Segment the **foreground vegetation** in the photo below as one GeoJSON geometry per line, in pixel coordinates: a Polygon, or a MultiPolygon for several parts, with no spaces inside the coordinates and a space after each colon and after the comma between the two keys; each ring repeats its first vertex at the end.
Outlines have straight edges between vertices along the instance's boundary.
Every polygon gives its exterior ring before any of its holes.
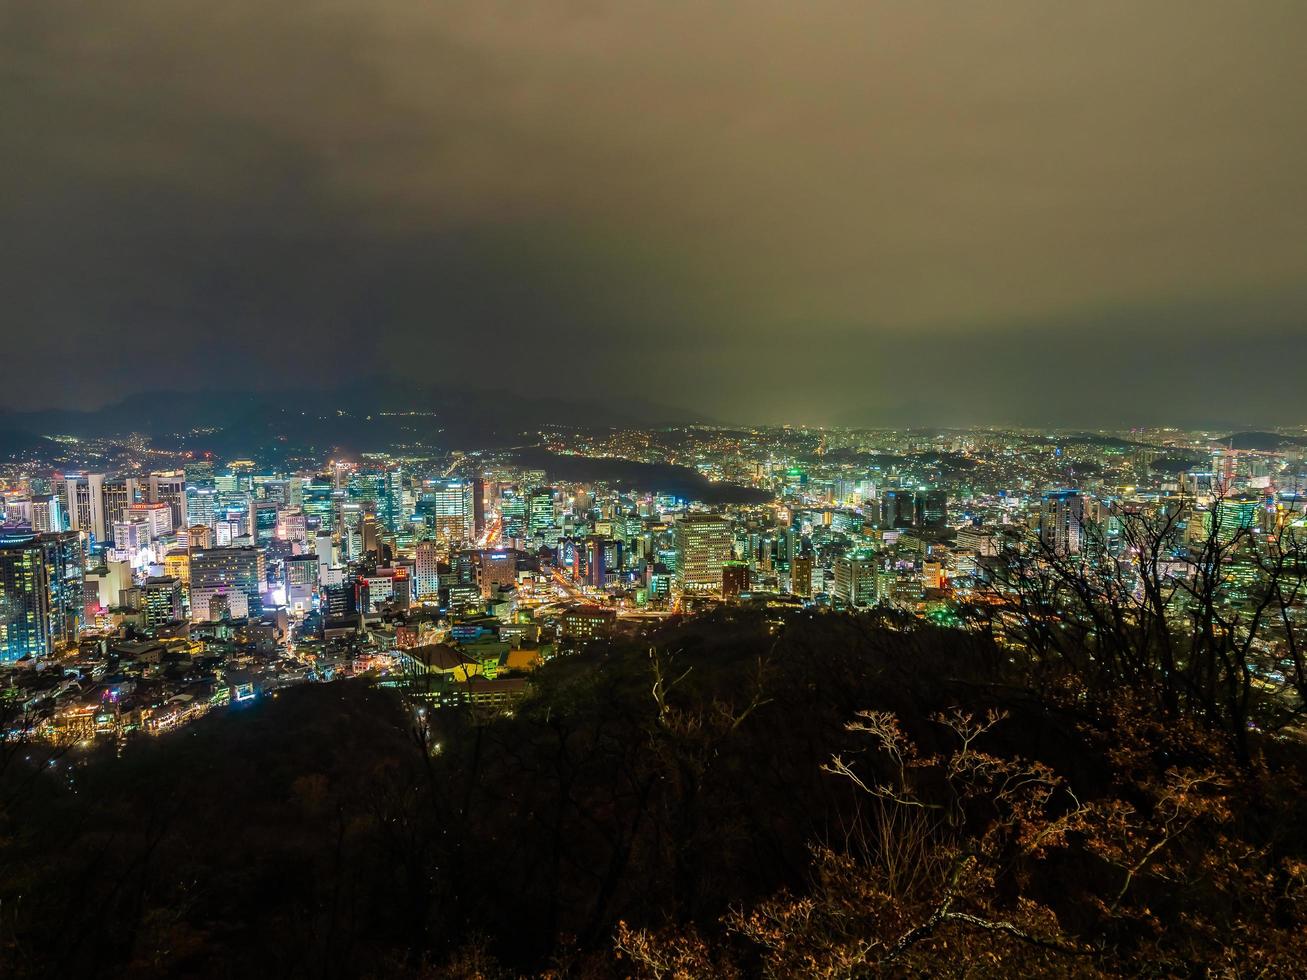
{"type": "Polygon", "coordinates": [[[1027,662],[983,632],[958,632],[889,617],[801,613],[779,620],[757,612],[726,610],[667,627],[647,642],[619,644],[549,664],[512,716],[422,712],[361,681],[286,690],[254,707],[83,765],[70,757],[36,775],[20,757],[6,769],[0,865],[0,975],[21,977],[91,972],[101,976],[707,976],[1295,976],[1307,956],[1307,822],[1302,783],[1307,757],[1294,737],[1254,730],[1237,738],[1199,715],[1162,709],[1146,687],[1097,687],[1055,661],[1027,662]]]}

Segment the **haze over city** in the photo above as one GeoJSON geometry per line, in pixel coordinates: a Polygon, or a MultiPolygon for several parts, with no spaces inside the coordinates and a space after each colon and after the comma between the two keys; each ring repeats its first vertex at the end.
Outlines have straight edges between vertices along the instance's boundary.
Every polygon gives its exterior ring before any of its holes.
{"type": "Polygon", "coordinates": [[[9,121],[0,133],[0,243],[6,336],[0,403],[10,408],[95,407],[179,376],[201,389],[323,387],[380,372],[428,382],[654,398],[694,416],[728,421],[846,424],[1268,424],[1302,420],[1302,398],[1280,367],[1306,355],[1307,112],[1303,4],[1006,2],[996,5],[552,2],[202,3],[149,0],[96,4],[0,2],[0,112],[9,121]]]}

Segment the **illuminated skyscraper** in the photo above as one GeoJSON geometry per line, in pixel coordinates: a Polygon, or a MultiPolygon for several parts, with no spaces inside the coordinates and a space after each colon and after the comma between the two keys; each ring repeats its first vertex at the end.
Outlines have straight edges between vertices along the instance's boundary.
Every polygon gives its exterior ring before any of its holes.
{"type": "Polygon", "coordinates": [[[500,505],[500,514],[503,522],[501,536],[506,545],[525,540],[527,532],[527,500],[512,488],[506,488],[501,492],[500,505]]]}
{"type": "Polygon", "coordinates": [[[439,562],[441,550],[437,542],[429,540],[418,541],[415,547],[415,572],[413,588],[415,597],[419,599],[435,599],[439,593],[439,562]]]}
{"type": "Polygon", "coordinates": [[[0,662],[13,662],[26,657],[38,658],[61,652],[76,646],[84,608],[83,579],[83,552],[79,533],[63,532],[33,536],[0,543],[0,662]]]}
{"type": "Polygon", "coordinates": [[[333,539],[330,533],[324,531],[317,534],[315,538],[315,552],[319,568],[319,574],[321,577],[323,569],[332,567],[335,563],[335,549],[333,539]]]}
{"type": "MultiPolygon", "coordinates": [[[[174,529],[173,518],[173,509],[165,502],[161,501],[156,503],[138,502],[129,506],[121,523],[139,522],[147,526],[146,543],[152,542],[171,533],[174,529]]],[[[115,544],[120,548],[127,547],[115,539],[115,544]]]]}
{"type": "Polygon", "coordinates": [[[33,498],[30,502],[30,524],[33,530],[38,533],[56,533],[62,531],[65,526],[65,517],[60,497],[54,495],[33,498]]]}
{"type": "Polygon", "coordinates": [[[183,471],[185,482],[189,486],[213,488],[215,477],[214,465],[210,459],[192,461],[185,464],[183,471]]]}
{"type": "Polygon", "coordinates": [[[917,527],[942,528],[947,524],[947,494],[941,490],[913,490],[899,489],[886,491],[880,499],[880,527],[884,529],[903,529],[917,527]]]}
{"type": "Polygon", "coordinates": [[[187,550],[177,549],[166,554],[163,562],[166,575],[177,579],[185,587],[189,587],[190,575],[190,554],[187,550]]]}
{"type": "Polygon", "coordinates": [[[396,467],[387,471],[384,477],[381,499],[378,504],[378,515],[387,529],[394,533],[399,532],[408,521],[409,516],[404,501],[406,485],[406,476],[402,468],[396,467]]]}
{"type": "Polygon", "coordinates": [[[730,599],[749,591],[751,583],[750,569],[747,563],[734,561],[729,561],[723,566],[722,589],[723,598],[730,599]]]}
{"type": "Polygon", "coordinates": [[[271,543],[276,536],[280,511],[278,505],[274,500],[252,500],[251,507],[252,512],[249,523],[255,544],[262,547],[271,543]]]}
{"type": "Polygon", "coordinates": [[[199,622],[208,621],[211,617],[214,598],[223,599],[230,593],[239,593],[242,602],[227,602],[227,608],[235,613],[238,608],[245,608],[250,616],[259,616],[262,611],[262,594],[265,588],[266,573],[264,556],[261,550],[251,547],[222,547],[193,553],[191,561],[191,612],[193,620],[199,622]]]}
{"type": "Polygon", "coordinates": [[[113,524],[127,520],[127,509],[139,500],[139,490],[136,479],[129,477],[120,477],[105,480],[102,486],[102,502],[103,517],[106,529],[111,528],[113,524]]]}
{"type": "Polygon", "coordinates": [[[475,537],[479,539],[485,530],[485,485],[481,477],[477,476],[468,480],[471,496],[471,511],[473,519],[473,532],[475,537]]]}
{"type": "Polygon", "coordinates": [[[187,533],[187,541],[188,547],[194,550],[205,549],[212,547],[214,543],[214,535],[213,528],[207,525],[197,524],[190,527],[187,533]]]}
{"type": "Polygon", "coordinates": [[[732,537],[730,523],[723,517],[707,514],[688,514],[676,522],[675,535],[678,554],[677,579],[682,591],[700,591],[719,590],[722,585],[722,570],[725,563],[732,558],[732,537]]]}
{"type": "Polygon", "coordinates": [[[880,503],[880,527],[885,529],[912,528],[916,515],[915,506],[915,494],[908,490],[888,490],[882,495],[880,503]]]}
{"type": "Polygon", "coordinates": [[[436,540],[448,550],[460,547],[472,541],[475,534],[475,508],[474,499],[477,485],[471,481],[450,480],[428,483],[422,495],[421,507],[426,524],[434,533],[436,540]]]}
{"type": "Polygon", "coordinates": [[[874,604],[877,596],[877,568],[874,554],[867,551],[860,550],[837,558],[834,564],[834,595],[850,608],[865,608],[874,604]]]}
{"type": "Polygon", "coordinates": [[[790,564],[791,585],[790,590],[793,594],[802,597],[810,597],[812,593],[813,560],[811,554],[799,553],[794,556],[790,564]]]}
{"type": "Polygon", "coordinates": [[[532,493],[528,503],[528,535],[533,536],[543,533],[546,529],[555,524],[554,495],[552,488],[539,488],[532,493]]]}
{"type": "Polygon", "coordinates": [[[381,552],[380,533],[382,529],[375,514],[371,513],[363,513],[360,518],[359,529],[362,554],[367,555],[378,556],[381,552]]]}
{"type": "Polygon", "coordinates": [[[1213,511],[1217,519],[1221,538],[1226,541],[1230,541],[1240,533],[1257,526],[1260,506],[1260,501],[1254,496],[1246,494],[1237,496],[1228,496],[1215,502],[1213,511]]]}
{"type": "Polygon", "coordinates": [[[918,527],[943,528],[947,523],[947,494],[942,490],[932,489],[916,493],[915,507],[918,527]]]}
{"type": "Polygon", "coordinates": [[[486,598],[494,596],[500,587],[512,587],[516,581],[516,553],[511,551],[481,551],[479,555],[478,577],[481,595],[486,598]]]}
{"type": "Polygon", "coordinates": [[[1068,489],[1049,492],[1042,495],[1039,523],[1040,538],[1044,545],[1058,555],[1076,554],[1081,550],[1084,537],[1084,499],[1078,491],[1068,489]]]}
{"type": "Polygon", "coordinates": [[[146,578],[143,591],[143,610],[147,627],[158,627],[171,622],[180,621],[183,617],[183,587],[181,582],[172,576],[146,578]]]}
{"type": "Polygon", "coordinates": [[[82,474],[68,473],[56,478],[56,490],[66,503],[65,514],[68,524],[68,530],[84,532],[92,537],[97,546],[106,540],[106,531],[103,490],[104,474],[82,474]]]}
{"type": "Polygon", "coordinates": [[[336,492],[330,483],[314,481],[303,485],[303,510],[306,516],[317,519],[322,530],[333,531],[335,527],[335,510],[336,492]]]}
{"type": "Polygon", "coordinates": [[[162,502],[167,503],[172,511],[172,526],[177,528],[189,526],[187,507],[186,480],[184,473],[180,471],[150,473],[149,481],[149,502],[153,503],[162,502]]]}
{"type": "Polygon", "coordinates": [[[283,565],[283,571],[287,605],[296,612],[304,612],[311,608],[313,594],[318,587],[319,577],[319,565],[315,555],[304,554],[287,557],[283,565]]]}
{"type": "Polygon", "coordinates": [[[188,517],[192,525],[203,525],[212,527],[216,521],[217,509],[217,491],[211,487],[202,487],[188,486],[187,491],[187,507],[188,517]]]}
{"type": "Polygon", "coordinates": [[[621,573],[622,565],[623,546],[621,541],[604,537],[599,534],[587,538],[585,545],[585,577],[589,584],[597,588],[601,588],[613,584],[621,573]]]}

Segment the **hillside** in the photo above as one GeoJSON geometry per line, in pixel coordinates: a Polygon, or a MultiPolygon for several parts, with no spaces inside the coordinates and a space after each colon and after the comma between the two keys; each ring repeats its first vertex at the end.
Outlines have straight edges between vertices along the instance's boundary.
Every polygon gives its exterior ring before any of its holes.
{"type": "Polygon", "coordinates": [[[1217,740],[1184,726],[1160,727],[1141,712],[1038,690],[981,636],[868,616],[723,611],[667,626],[649,643],[620,644],[547,664],[517,712],[492,719],[436,712],[431,730],[396,697],[360,681],[298,688],[123,753],[66,759],[37,776],[12,766],[0,867],[0,899],[7,910],[0,972],[13,977],[94,972],[99,976],[158,975],[482,976],[536,974],[550,967],[578,977],[657,975],[657,964],[681,963],[682,975],[845,973],[851,949],[883,949],[872,975],[953,972],[965,961],[974,976],[1003,976],[1002,963],[1038,976],[1116,976],[1156,963],[1165,975],[1188,975],[1210,964],[1258,963],[1272,977],[1303,953],[1302,865],[1307,858],[1299,749],[1269,742],[1253,769],[1237,767],[1217,740]],[[891,957],[889,941],[930,919],[947,881],[952,912],[891,957]],[[961,709],[977,721],[964,752],[949,716],[961,709]]]}

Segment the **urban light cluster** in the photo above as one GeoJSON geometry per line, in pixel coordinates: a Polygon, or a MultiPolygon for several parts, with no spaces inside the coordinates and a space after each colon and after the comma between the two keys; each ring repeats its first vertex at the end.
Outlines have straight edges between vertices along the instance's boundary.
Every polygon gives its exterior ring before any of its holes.
{"type": "Polygon", "coordinates": [[[1138,557],[1125,525],[1134,517],[1166,516],[1169,550],[1177,561],[1218,534],[1234,541],[1221,601],[1252,602],[1258,589],[1259,541],[1304,523],[1307,441],[1291,435],[1252,440],[1172,430],[1088,434],[986,429],[927,432],[842,429],[686,427],[540,433],[551,453],[678,467],[705,489],[699,493],[599,479],[569,482],[502,451],[405,450],[293,467],[247,459],[160,458],[144,451],[118,468],[70,470],[29,461],[5,467],[0,497],[0,660],[5,698],[22,706],[22,732],[70,742],[169,731],[217,706],[252,700],[284,685],[371,672],[383,680],[422,675],[434,707],[469,703],[509,709],[539,664],[602,639],[725,603],[834,612],[880,608],[960,626],[969,607],[1003,602],[1003,581],[994,571],[1008,554],[1105,563],[1128,584],[1138,557]]]}

